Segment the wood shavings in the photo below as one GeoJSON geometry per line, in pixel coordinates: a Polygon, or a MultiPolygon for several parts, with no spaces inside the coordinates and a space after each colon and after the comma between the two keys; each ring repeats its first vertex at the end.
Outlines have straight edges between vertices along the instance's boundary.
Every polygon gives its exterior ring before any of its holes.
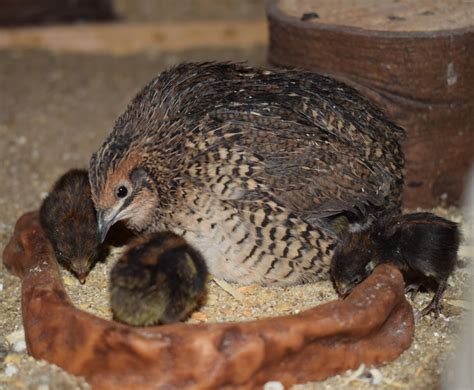
{"type": "Polygon", "coordinates": [[[384,378],[382,373],[378,369],[374,368],[373,368],[369,370],[369,372],[371,375],[370,383],[374,385],[378,385],[381,384],[384,378]]]}
{"type": "Polygon", "coordinates": [[[10,345],[14,345],[16,343],[20,341],[24,341],[25,340],[25,336],[23,328],[21,328],[11,333],[6,336],[6,339],[10,345]]]}
{"type": "Polygon", "coordinates": [[[221,279],[213,278],[213,280],[216,284],[233,297],[240,302],[244,301],[244,297],[237,287],[221,279]]]}
{"type": "Polygon", "coordinates": [[[348,386],[349,384],[360,377],[360,375],[364,372],[365,368],[365,364],[361,364],[358,368],[358,369],[354,371],[350,374],[349,379],[348,377],[344,383],[344,386],[348,386]]]}
{"type": "Polygon", "coordinates": [[[469,301],[458,299],[446,299],[445,301],[449,304],[455,307],[461,308],[466,310],[470,310],[472,305],[471,304],[469,301]]]}

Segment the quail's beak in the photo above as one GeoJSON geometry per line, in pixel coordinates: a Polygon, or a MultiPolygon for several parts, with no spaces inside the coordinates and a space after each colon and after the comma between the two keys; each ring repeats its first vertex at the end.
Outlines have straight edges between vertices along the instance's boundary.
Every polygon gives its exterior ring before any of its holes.
{"type": "Polygon", "coordinates": [[[99,210],[97,213],[97,218],[99,238],[101,243],[104,241],[111,226],[115,223],[118,212],[112,209],[113,210],[107,209],[109,210],[99,210]]]}

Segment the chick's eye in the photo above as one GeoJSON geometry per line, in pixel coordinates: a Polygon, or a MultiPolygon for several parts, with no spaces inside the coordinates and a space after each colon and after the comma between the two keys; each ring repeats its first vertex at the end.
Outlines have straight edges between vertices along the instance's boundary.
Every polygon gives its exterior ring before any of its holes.
{"type": "Polygon", "coordinates": [[[124,186],[121,186],[117,188],[116,193],[117,197],[120,198],[124,198],[126,197],[128,193],[128,189],[124,186]]]}

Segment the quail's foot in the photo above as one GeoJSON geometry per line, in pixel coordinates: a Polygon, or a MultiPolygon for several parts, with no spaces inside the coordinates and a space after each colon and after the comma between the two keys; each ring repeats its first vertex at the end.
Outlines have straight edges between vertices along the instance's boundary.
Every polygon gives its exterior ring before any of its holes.
{"type": "Polygon", "coordinates": [[[405,287],[405,293],[410,293],[410,298],[412,302],[414,302],[417,295],[421,286],[421,283],[411,283],[405,287]]]}
{"type": "Polygon", "coordinates": [[[423,316],[428,314],[433,311],[435,319],[436,318],[438,318],[440,314],[440,300],[446,288],[446,281],[442,282],[441,282],[436,291],[430,303],[424,308],[422,310],[419,315],[419,316],[423,316]]]}

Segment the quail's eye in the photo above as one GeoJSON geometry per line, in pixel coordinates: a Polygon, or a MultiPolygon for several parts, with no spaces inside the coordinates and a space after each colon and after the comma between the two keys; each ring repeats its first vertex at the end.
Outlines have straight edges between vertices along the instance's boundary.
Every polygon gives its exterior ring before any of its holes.
{"type": "Polygon", "coordinates": [[[117,197],[120,198],[125,198],[128,194],[128,190],[125,186],[121,186],[117,188],[116,193],[117,197]]]}

